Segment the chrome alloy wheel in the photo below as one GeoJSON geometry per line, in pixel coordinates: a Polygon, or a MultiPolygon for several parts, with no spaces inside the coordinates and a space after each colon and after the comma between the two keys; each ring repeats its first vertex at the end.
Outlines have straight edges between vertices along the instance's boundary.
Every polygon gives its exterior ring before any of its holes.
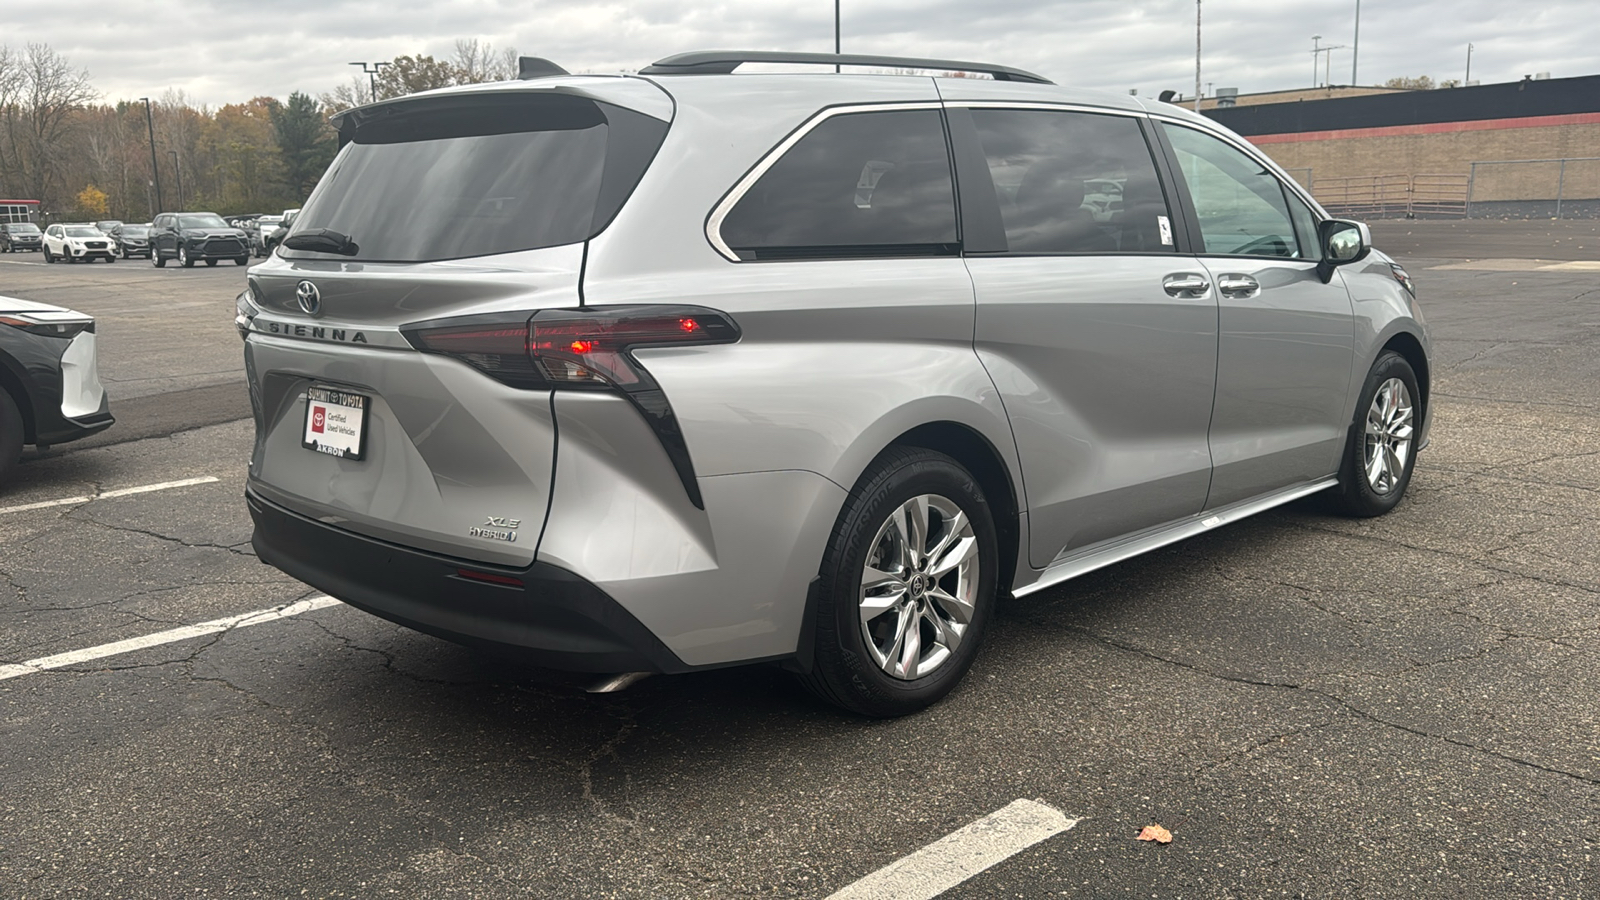
{"type": "Polygon", "coordinates": [[[1388,494],[1398,487],[1409,463],[1413,433],[1414,406],[1406,384],[1400,378],[1390,378],[1379,386],[1367,414],[1365,428],[1365,471],[1369,486],[1377,494],[1388,494]]]}
{"type": "Polygon", "coordinates": [[[931,674],[947,662],[959,646],[975,612],[975,598],[980,579],[979,542],[967,517],[954,502],[940,495],[926,494],[911,498],[895,510],[879,528],[869,548],[860,587],[859,618],[865,645],[878,667],[896,679],[911,681],[931,674]]]}

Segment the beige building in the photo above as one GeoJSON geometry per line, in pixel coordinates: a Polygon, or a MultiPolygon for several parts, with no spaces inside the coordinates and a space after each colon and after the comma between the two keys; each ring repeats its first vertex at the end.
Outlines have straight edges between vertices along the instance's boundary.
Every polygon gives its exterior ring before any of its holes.
{"type": "Polygon", "coordinates": [[[1306,91],[1240,97],[1238,107],[1207,109],[1207,114],[1247,137],[1303,182],[1326,204],[1336,206],[1371,198],[1435,201],[1448,200],[1464,212],[1468,198],[1483,214],[1543,215],[1544,206],[1561,199],[1568,214],[1585,208],[1600,214],[1600,146],[1600,75],[1425,91],[1350,89],[1330,98],[1306,91]],[[1274,96],[1270,102],[1246,102],[1274,96]]]}

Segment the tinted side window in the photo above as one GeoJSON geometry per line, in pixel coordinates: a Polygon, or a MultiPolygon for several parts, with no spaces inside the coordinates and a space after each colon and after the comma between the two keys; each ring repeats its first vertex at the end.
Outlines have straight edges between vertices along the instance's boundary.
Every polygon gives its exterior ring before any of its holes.
{"type": "Polygon", "coordinates": [[[1169,212],[1149,149],[1136,120],[1128,117],[1034,110],[973,109],[971,113],[986,158],[1001,211],[1010,253],[1174,252],[1169,212]]]}
{"type": "Polygon", "coordinates": [[[1299,258],[1301,254],[1280,182],[1263,164],[1221,140],[1192,129],[1162,124],[1174,148],[1197,214],[1207,254],[1215,254],[1299,258]]]}
{"type": "Polygon", "coordinates": [[[1285,186],[1284,193],[1298,237],[1302,259],[1320,260],[1322,256],[1317,230],[1317,218],[1310,208],[1295,194],[1285,186]]]}
{"type": "Polygon", "coordinates": [[[936,109],[838,115],[821,122],[777,161],[742,197],[724,219],[720,229],[721,238],[743,259],[950,255],[959,251],[951,170],[941,116],[936,109]]]}

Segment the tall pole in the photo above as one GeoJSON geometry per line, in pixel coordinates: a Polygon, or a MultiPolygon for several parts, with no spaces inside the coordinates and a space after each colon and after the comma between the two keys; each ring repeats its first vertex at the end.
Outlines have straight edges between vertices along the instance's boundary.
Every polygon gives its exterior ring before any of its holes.
{"type": "Polygon", "coordinates": [[[363,72],[369,75],[369,102],[377,101],[376,92],[376,76],[383,67],[392,65],[388,62],[378,62],[374,63],[360,62],[350,62],[349,65],[362,67],[363,72]]]}
{"type": "Polygon", "coordinates": [[[1351,86],[1357,85],[1357,70],[1359,47],[1360,0],[1356,0],[1354,38],[1352,48],[1352,69],[1351,86]]]}
{"type": "Polygon", "coordinates": [[[1471,60],[1473,49],[1473,44],[1469,42],[1467,50],[1466,72],[1463,84],[1465,86],[1470,83],[1470,72],[1471,60]]]}
{"type": "Polygon", "coordinates": [[[1318,45],[1321,35],[1313,35],[1313,50],[1311,51],[1313,59],[1313,80],[1312,87],[1318,86],[1318,67],[1320,62],[1319,57],[1320,51],[1318,45]]]}
{"type": "Polygon", "coordinates": [[[177,202],[180,212],[184,206],[183,189],[181,179],[181,170],[179,164],[178,156],[175,149],[170,149],[168,151],[172,158],[174,167],[174,173],[177,185],[177,202]]]}
{"type": "Polygon", "coordinates": [[[1201,103],[1201,0],[1196,0],[1196,64],[1194,109],[1196,113],[1200,113],[1201,103]]]}
{"type": "MultiPolygon", "coordinates": [[[[841,0],[835,0],[834,6],[835,18],[835,55],[841,55],[841,15],[840,6],[841,0]]],[[[841,71],[841,67],[836,64],[835,69],[837,74],[841,71]]]]}
{"type": "Polygon", "coordinates": [[[150,98],[139,98],[145,103],[147,115],[147,124],[152,164],[152,170],[155,187],[155,208],[157,213],[162,211],[161,187],[153,129],[153,119],[151,111],[150,98]]]}

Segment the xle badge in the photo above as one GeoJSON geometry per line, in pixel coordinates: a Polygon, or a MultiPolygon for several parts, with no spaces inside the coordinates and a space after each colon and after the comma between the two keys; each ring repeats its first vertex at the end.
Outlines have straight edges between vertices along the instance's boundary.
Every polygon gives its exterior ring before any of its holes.
{"type": "Polygon", "coordinates": [[[468,532],[469,536],[514,543],[517,538],[517,529],[521,524],[521,519],[488,516],[485,525],[471,527],[468,532]]]}

